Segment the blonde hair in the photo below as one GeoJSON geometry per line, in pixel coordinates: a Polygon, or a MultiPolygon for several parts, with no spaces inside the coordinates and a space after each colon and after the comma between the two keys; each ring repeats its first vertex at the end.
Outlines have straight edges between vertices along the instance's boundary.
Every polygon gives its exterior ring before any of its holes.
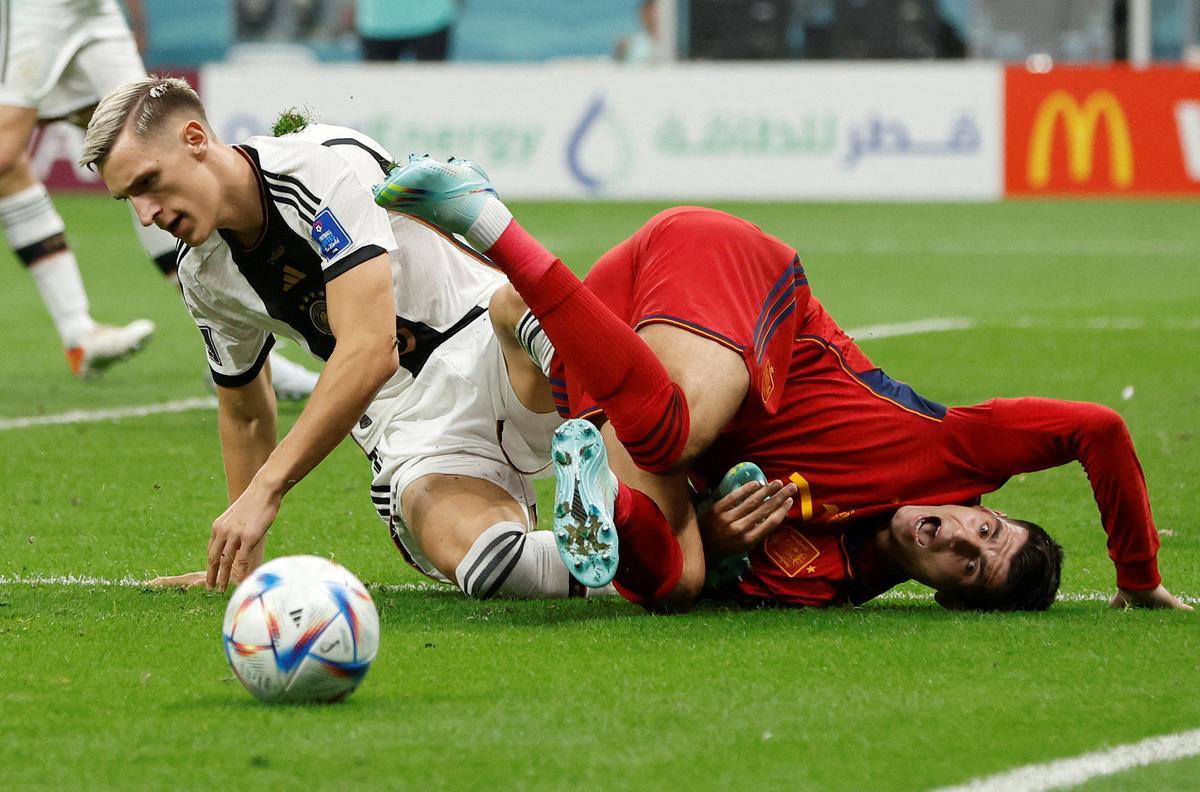
{"type": "Polygon", "coordinates": [[[93,170],[103,164],[121,133],[128,125],[137,135],[144,135],[153,130],[156,124],[179,110],[186,109],[208,124],[203,106],[195,90],[182,78],[156,76],[152,75],[119,87],[107,95],[97,106],[87,127],[79,162],[80,166],[93,170]]]}

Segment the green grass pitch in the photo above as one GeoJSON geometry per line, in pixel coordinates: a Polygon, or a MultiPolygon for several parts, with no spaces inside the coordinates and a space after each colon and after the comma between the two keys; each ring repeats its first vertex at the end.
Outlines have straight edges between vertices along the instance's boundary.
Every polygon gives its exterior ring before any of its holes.
{"type": "MultiPolygon", "coordinates": [[[[103,583],[199,568],[211,523],[225,503],[213,410],[111,421],[0,432],[0,789],[207,789],[237,787],[472,789],[924,789],[1200,726],[1200,614],[1109,611],[1101,600],[1115,584],[1096,510],[1079,466],[1019,477],[986,502],[1043,523],[1067,548],[1062,601],[1046,614],[990,615],[945,613],[915,584],[858,610],[742,612],[709,606],[683,617],[650,617],[623,601],[475,602],[423,583],[394,550],[367,497],[368,472],[360,453],[347,442],[289,496],[270,535],[269,556],[306,552],[336,557],[372,586],[382,619],[382,651],[361,689],[344,704],[327,707],[260,706],[232,679],[218,636],[226,598],[202,592],[160,592],[103,583]],[[33,583],[66,574],[102,579],[92,586],[33,583]]],[[[860,341],[877,363],[930,398],[953,405],[1024,393],[1103,402],[1123,413],[1138,446],[1164,542],[1160,560],[1167,586],[1180,595],[1200,596],[1197,475],[1200,459],[1200,205],[1195,202],[1097,202],[970,205],[725,204],[798,247],[816,293],[846,328],[957,316],[975,321],[972,329],[860,341]]],[[[99,319],[152,318],[160,328],[152,346],[94,383],[70,379],[48,319],[14,256],[0,255],[0,417],[152,404],[205,395],[203,345],[177,297],[142,257],[123,207],[101,196],[57,198],[99,319]]],[[[580,271],[661,206],[581,203],[517,205],[525,224],[580,271]]],[[[1195,789],[1200,760],[1192,758],[1093,781],[1091,789],[1195,789]]],[[[281,429],[299,413],[285,405],[281,429]]]]}

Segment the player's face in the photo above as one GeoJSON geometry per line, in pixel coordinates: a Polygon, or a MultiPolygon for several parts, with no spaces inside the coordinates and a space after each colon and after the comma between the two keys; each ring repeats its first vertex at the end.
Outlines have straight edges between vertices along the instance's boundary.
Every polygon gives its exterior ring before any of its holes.
{"type": "Polygon", "coordinates": [[[114,198],[130,201],[143,226],[157,225],[190,246],[201,244],[215,230],[220,198],[219,184],[205,164],[208,150],[208,138],[199,124],[194,123],[142,136],[125,131],[119,136],[103,165],[101,175],[114,198]]]}
{"type": "Polygon", "coordinates": [[[889,525],[890,546],[901,565],[912,578],[940,591],[981,595],[1002,590],[1006,582],[1012,558],[1028,539],[1028,529],[983,506],[951,506],[904,506],[894,514],[889,525]]]}

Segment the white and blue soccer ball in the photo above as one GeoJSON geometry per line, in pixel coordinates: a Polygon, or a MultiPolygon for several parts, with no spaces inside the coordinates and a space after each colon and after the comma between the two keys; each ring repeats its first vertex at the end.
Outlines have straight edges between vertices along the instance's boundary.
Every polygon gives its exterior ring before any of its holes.
{"type": "Polygon", "coordinates": [[[379,622],[375,605],[362,583],[349,571],[334,562],[314,556],[293,556],[277,558],[259,567],[235,590],[224,616],[223,639],[226,655],[235,675],[250,692],[264,702],[337,702],[350,695],[362,681],[377,653],[379,642],[379,622]]]}

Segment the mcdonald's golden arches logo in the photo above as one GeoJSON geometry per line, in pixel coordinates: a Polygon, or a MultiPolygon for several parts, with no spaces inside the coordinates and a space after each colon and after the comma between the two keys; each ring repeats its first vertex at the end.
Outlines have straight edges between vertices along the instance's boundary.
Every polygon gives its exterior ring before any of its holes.
{"type": "Polygon", "coordinates": [[[1075,183],[1082,183],[1092,178],[1095,161],[1096,131],[1102,120],[1107,128],[1109,151],[1109,181],[1117,187],[1128,188],[1133,182],[1133,158],[1131,137],[1127,118],[1119,101],[1109,90],[1092,91],[1082,103],[1065,90],[1055,90],[1044,99],[1034,119],[1027,158],[1027,181],[1033,188],[1045,188],[1050,181],[1054,137],[1060,118],[1065,131],[1068,160],[1068,175],[1075,183]]]}

